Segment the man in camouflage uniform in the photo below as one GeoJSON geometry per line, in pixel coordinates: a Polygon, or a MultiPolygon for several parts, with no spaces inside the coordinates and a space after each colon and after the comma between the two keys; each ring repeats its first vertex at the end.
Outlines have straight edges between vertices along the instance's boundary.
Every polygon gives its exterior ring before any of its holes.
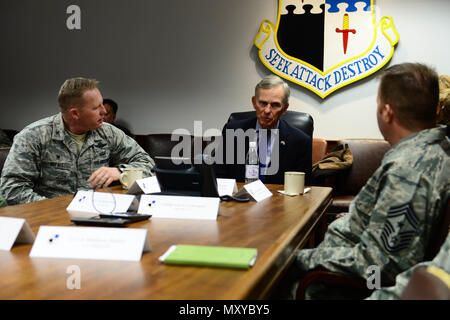
{"type": "Polygon", "coordinates": [[[120,178],[121,170],[126,167],[138,167],[143,169],[143,176],[150,176],[154,162],[144,150],[132,139],[115,127],[103,122],[105,111],[101,94],[97,87],[97,80],[81,78],[67,79],[59,90],[58,101],[61,112],[53,116],[43,119],[31,124],[16,135],[15,140],[4,165],[0,185],[0,191],[10,205],[15,204],[32,202],[67,194],[75,193],[79,188],[91,188],[101,185],[107,186],[120,178]]]}
{"type": "Polygon", "coordinates": [[[414,272],[423,268],[427,268],[427,272],[432,272],[435,276],[439,277],[442,275],[444,279],[442,279],[445,284],[450,290],[450,285],[449,281],[450,277],[450,232],[439,252],[433,260],[421,263],[418,264],[397,276],[395,286],[384,288],[374,291],[368,299],[371,300],[390,300],[402,298],[404,292],[414,272]]]}
{"type": "MultiPolygon", "coordinates": [[[[293,298],[301,275],[314,269],[324,269],[366,279],[373,274],[367,272],[368,266],[377,266],[380,270],[382,286],[394,284],[395,277],[400,273],[423,261],[426,247],[450,190],[450,142],[446,136],[445,126],[435,127],[436,109],[439,94],[437,73],[423,65],[406,63],[392,67],[382,72],[377,101],[377,118],[380,131],[392,147],[386,154],[380,166],[352,202],[348,214],[330,224],[323,241],[317,248],[300,250],[296,253],[296,259],[289,275],[281,285],[277,294],[283,298],[293,298]]],[[[325,299],[333,297],[344,298],[340,293],[322,285],[316,285],[307,290],[307,298],[320,298],[325,299]]]]}

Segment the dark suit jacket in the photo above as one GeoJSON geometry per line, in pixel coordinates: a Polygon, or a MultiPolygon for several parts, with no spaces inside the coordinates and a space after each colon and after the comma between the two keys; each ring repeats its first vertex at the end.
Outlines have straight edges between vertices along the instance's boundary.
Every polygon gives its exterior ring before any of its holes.
{"type": "MultiPolygon", "coordinates": [[[[269,184],[284,184],[284,173],[287,171],[296,171],[305,172],[305,184],[309,186],[312,167],[312,139],[302,131],[289,125],[286,121],[280,119],[279,126],[279,169],[277,173],[273,175],[269,175],[265,176],[264,183],[269,184]]],[[[251,128],[255,129],[257,120],[256,116],[254,118],[230,122],[225,124],[222,132],[223,146],[223,155],[224,163],[218,171],[218,176],[235,179],[240,182],[245,181],[245,164],[237,164],[237,157],[236,153],[237,145],[236,136],[234,143],[234,164],[225,164],[226,154],[224,146],[226,146],[226,129],[242,129],[245,131],[251,128]]],[[[248,151],[248,138],[246,138],[245,145],[245,155],[248,151]]]]}

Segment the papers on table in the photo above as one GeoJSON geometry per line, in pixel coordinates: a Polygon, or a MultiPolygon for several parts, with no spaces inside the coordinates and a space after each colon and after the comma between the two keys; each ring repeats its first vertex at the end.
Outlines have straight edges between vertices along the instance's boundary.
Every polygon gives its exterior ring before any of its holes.
{"type": "Polygon", "coordinates": [[[159,184],[156,176],[152,176],[150,177],[136,180],[130,188],[128,189],[127,194],[131,194],[136,195],[141,194],[145,194],[161,192],[160,186],[159,184]]]}
{"type": "Polygon", "coordinates": [[[35,239],[34,235],[25,219],[20,218],[4,217],[0,217],[0,250],[4,250],[9,251],[12,247],[14,243],[33,243],[34,239],[35,239]]]}
{"type": "MultiPolygon", "coordinates": [[[[160,186],[156,176],[136,180],[134,184],[128,189],[127,194],[137,195],[140,194],[148,194],[161,192],[160,186]]],[[[217,178],[217,187],[219,196],[227,195],[231,195],[237,191],[236,179],[231,179],[217,178]]]]}
{"type": "Polygon", "coordinates": [[[150,251],[151,247],[147,235],[147,229],[125,228],[108,228],[86,227],[71,227],[41,226],[36,237],[34,244],[30,253],[30,257],[63,258],[73,258],[103,260],[112,260],[139,261],[143,252],[150,251]]]}
{"type": "MultiPolygon", "coordinates": [[[[283,190],[277,190],[278,193],[289,196],[297,196],[299,195],[292,194],[288,194],[283,190]]],[[[307,187],[309,188],[304,188],[304,190],[303,194],[305,194],[310,191],[311,191],[311,188],[307,187]]],[[[302,195],[301,193],[300,195],[302,195]]]]}
{"type": "Polygon", "coordinates": [[[67,210],[72,217],[91,217],[99,215],[101,213],[105,214],[110,213],[124,212],[136,210],[139,202],[134,195],[87,191],[79,190],[67,208],[67,210]]]}
{"type": "Polygon", "coordinates": [[[138,213],[143,214],[151,214],[152,218],[166,218],[189,219],[197,219],[216,220],[219,212],[220,198],[206,197],[174,196],[156,195],[142,195],[139,206],[138,213]]]}
{"type": "Polygon", "coordinates": [[[245,185],[236,193],[232,195],[239,198],[244,197],[250,195],[255,201],[259,202],[263,200],[272,196],[272,192],[259,180],[258,180],[251,183],[245,185]]]}
{"type": "Polygon", "coordinates": [[[234,179],[217,178],[217,187],[219,196],[230,195],[230,197],[234,193],[238,191],[237,188],[236,180],[234,179]]]}

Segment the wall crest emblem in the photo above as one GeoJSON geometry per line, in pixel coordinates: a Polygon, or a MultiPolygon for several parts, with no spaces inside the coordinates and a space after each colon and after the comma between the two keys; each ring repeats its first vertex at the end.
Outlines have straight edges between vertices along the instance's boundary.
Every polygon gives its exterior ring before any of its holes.
{"type": "Polygon", "coordinates": [[[259,49],[259,56],[264,65],[274,73],[290,81],[298,84],[314,92],[322,98],[339,89],[349,84],[367,77],[382,68],[391,58],[399,38],[391,17],[385,15],[377,23],[375,16],[374,0],[278,0],[278,15],[276,27],[268,20],[264,20],[254,41],[255,46],[259,49]]]}

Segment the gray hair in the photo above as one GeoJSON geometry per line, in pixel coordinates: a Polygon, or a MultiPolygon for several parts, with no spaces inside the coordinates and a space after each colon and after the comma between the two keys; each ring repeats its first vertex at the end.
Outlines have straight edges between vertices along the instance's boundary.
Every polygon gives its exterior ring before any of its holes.
{"type": "Polygon", "coordinates": [[[279,77],[275,75],[270,75],[265,77],[256,85],[255,90],[255,97],[258,97],[258,90],[261,89],[270,89],[281,85],[284,91],[284,95],[283,104],[285,107],[289,102],[290,92],[290,88],[286,82],[284,81],[279,77]]]}

